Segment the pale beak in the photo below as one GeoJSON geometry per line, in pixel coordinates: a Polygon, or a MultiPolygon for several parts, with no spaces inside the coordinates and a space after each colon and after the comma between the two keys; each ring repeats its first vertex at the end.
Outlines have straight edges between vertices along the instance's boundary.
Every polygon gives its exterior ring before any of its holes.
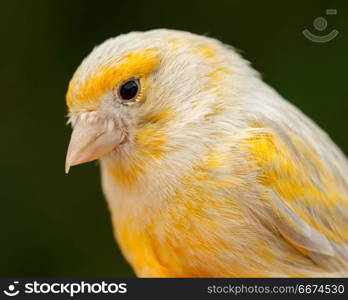
{"type": "Polygon", "coordinates": [[[65,167],[65,172],[68,173],[71,166],[72,166],[88,162],[98,159],[110,153],[122,142],[124,135],[119,127],[110,122],[106,125],[105,122],[90,122],[83,120],[78,120],[74,127],[71,137],[67,153],[65,167]]]}

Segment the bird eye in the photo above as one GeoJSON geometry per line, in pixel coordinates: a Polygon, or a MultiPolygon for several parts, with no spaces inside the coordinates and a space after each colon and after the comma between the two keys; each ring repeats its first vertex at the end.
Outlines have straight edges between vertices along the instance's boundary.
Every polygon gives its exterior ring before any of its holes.
{"type": "Polygon", "coordinates": [[[119,89],[119,94],[122,100],[124,100],[128,101],[133,100],[138,96],[140,88],[140,84],[138,79],[130,79],[121,85],[119,89]]]}

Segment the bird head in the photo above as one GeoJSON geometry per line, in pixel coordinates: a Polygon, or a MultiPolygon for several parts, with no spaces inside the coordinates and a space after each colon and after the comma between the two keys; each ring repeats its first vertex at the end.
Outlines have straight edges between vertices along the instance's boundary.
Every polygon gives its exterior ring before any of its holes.
{"type": "Polygon", "coordinates": [[[218,118],[233,106],[233,92],[228,86],[234,76],[242,76],[250,71],[244,61],[240,59],[239,55],[229,50],[218,41],[184,32],[168,30],[155,30],[146,32],[135,32],[109,39],[94,49],[91,53],[81,64],[75,73],[69,85],[67,96],[67,103],[69,110],[69,119],[73,129],[66,159],[66,173],[71,166],[102,158],[106,159],[118,156],[126,157],[135,153],[150,158],[158,158],[173,150],[178,151],[189,148],[191,153],[198,150],[208,140],[210,135],[219,130],[214,118],[218,118]],[[239,71],[232,72],[231,68],[239,71]]]}

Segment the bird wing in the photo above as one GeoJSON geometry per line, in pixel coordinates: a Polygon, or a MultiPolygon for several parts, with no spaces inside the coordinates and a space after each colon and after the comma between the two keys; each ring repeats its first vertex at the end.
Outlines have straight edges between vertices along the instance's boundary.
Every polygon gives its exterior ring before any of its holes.
{"type": "MultiPolygon", "coordinates": [[[[301,138],[290,130],[282,131],[276,128],[261,126],[250,129],[250,136],[247,140],[251,160],[256,163],[258,171],[257,180],[266,190],[265,200],[267,204],[270,225],[277,230],[287,242],[317,263],[325,266],[330,269],[344,271],[348,271],[348,202],[347,179],[341,177],[324,162],[323,157],[301,138]]],[[[330,149],[327,149],[326,155],[330,155],[330,149]]],[[[328,147],[336,147],[330,143],[328,147]]]]}

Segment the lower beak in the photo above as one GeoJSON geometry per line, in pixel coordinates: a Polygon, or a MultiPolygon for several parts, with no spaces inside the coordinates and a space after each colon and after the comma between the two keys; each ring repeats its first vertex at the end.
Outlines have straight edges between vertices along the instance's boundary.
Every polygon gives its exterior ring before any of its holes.
{"type": "Polygon", "coordinates": [[[108,154],[116,148],[122,141],[124,137],[122,130],[111,122],[108,127],[104,122],[88,122],[80,119],[74,127],[71,137],[67,153],[65,167],[65,172],[68,173],[71,166],[72,166],[88,162],[98,159],[108,154]]]}

